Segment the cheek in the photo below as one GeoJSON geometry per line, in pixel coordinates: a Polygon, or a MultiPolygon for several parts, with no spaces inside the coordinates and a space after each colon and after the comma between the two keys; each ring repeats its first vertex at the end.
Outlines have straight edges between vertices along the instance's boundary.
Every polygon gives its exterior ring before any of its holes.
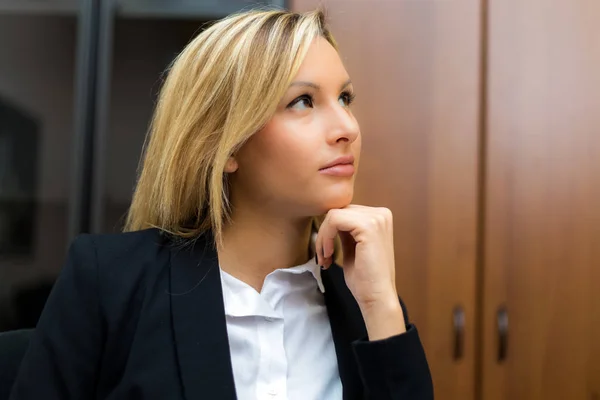
{"type": "Polygon", "coordinates": [[[362,148],[362,143],[361,136],[360,133],[356,140],[353,144],[353,153],[355,157],[355,163],[357,167],[360,163],[360,159],[362,148]]]}
{"type": "Polygon", "coordinates": [[[306,172],[315,168],[316,163],[317,145],[306,133],[306,129],[302,129],[298,124],[294,124],[272,121],[264,128],[255,134],[245,147],[244,151],[245,155],[243,162],[247,166],[262,179],[276,181],[275,183],[284,184],[288,182],[298,182],[306,172]]]}
{"type": "Polygon", "coordinates": [[[263,148],[271,155],[272,159],[282,162],[281,168],[287,164],[303,164],[310,163],[316,151],[315,144],[315,137],[310,136],[311,128],[297,121],[284,121],[272,121],[263,131],[259,132],[259,139],[263,148]]]}

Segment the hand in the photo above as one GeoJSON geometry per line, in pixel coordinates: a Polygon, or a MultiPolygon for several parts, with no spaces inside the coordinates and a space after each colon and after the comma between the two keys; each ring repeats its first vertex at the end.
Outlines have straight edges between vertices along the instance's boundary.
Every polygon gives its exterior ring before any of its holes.
{"type": "Polygon", "coordinates": [[[347,285],[360,307],[371,340],[380,339],[405,332],[404,319],[396,291],[393,234],[393,220],[391,210],[384,208],[378,208],[355,205],[350,205],[342,209],[333,209],[328,212],[318,232],[315,246],[319,264],[327,268],[332,264],[335,238],[339,234],[342,244],[343,258],[342,267],[347,285]]]}

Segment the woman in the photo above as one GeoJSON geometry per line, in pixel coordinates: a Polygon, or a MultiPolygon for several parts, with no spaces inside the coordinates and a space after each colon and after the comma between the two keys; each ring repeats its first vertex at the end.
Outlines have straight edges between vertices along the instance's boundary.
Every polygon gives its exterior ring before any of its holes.
{"type": "Polygon", "coordinates": [[[206,29],[188,45],[172,64],[158,101],[125,233],[114,235],[81,235],[71,246],[67,263],[48,301],[14,387],[11,399],[364,399],[432,399],[433,393],[428,365],[415,327],[410,324],[396,294],[391,212],[385,209],[350,205],[361,146],[359,127],[349,108],[355,94],[320,10],[302,15],[283,11],[252,11],[227,17],[206,29]],[[336,237],[341,239],[343,261],[336,265],[336,237]]]}

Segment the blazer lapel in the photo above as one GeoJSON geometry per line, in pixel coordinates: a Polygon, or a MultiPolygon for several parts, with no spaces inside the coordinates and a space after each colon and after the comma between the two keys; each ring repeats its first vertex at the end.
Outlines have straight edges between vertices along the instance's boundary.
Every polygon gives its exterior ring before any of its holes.
{"type": "Polygon", "coordinates": [[[172,321],[172,328],[174,332],[177,360],[185,399],[190,400],[209,398],[228,400],[236,398],[226,324],[220,275],[217,254],[210,235],[205,235],[197,240],[193,246],[181,247],[171,244],[170,294],[172,321]]]}
{"type": "Polygon", "coordinates": [[[353,341],[367,337],[367,331],[359,307],[345,282],[342,269],[336,265],[332,265],[328,270],[320,271],[325,289],[325,302],[329,316],[338,363],[338,368],[343,388],[343,400],[363,399],[363,388],[357,364],[354,357],[352,346],[353,341]]]}

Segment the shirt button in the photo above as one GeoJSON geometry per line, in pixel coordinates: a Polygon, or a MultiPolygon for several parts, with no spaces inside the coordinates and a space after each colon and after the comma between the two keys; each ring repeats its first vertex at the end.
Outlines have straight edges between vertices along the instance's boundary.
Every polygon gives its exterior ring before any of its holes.
{"type": "Polygon", "coordinates": [[[268,394],[271,396],[276,396],[277,394],[277,390],[275,388],[271,388],[270,390],[269,388],[268,394]]]}
{"type": "MultiPolygon", "coordinates": [[[[269,322],[274,322],[275,320],[275,318],[271,317],[265,317],[265,320],[269,322]]],[[[273,388],[272,390],[274,390],[273,388]]]]}

